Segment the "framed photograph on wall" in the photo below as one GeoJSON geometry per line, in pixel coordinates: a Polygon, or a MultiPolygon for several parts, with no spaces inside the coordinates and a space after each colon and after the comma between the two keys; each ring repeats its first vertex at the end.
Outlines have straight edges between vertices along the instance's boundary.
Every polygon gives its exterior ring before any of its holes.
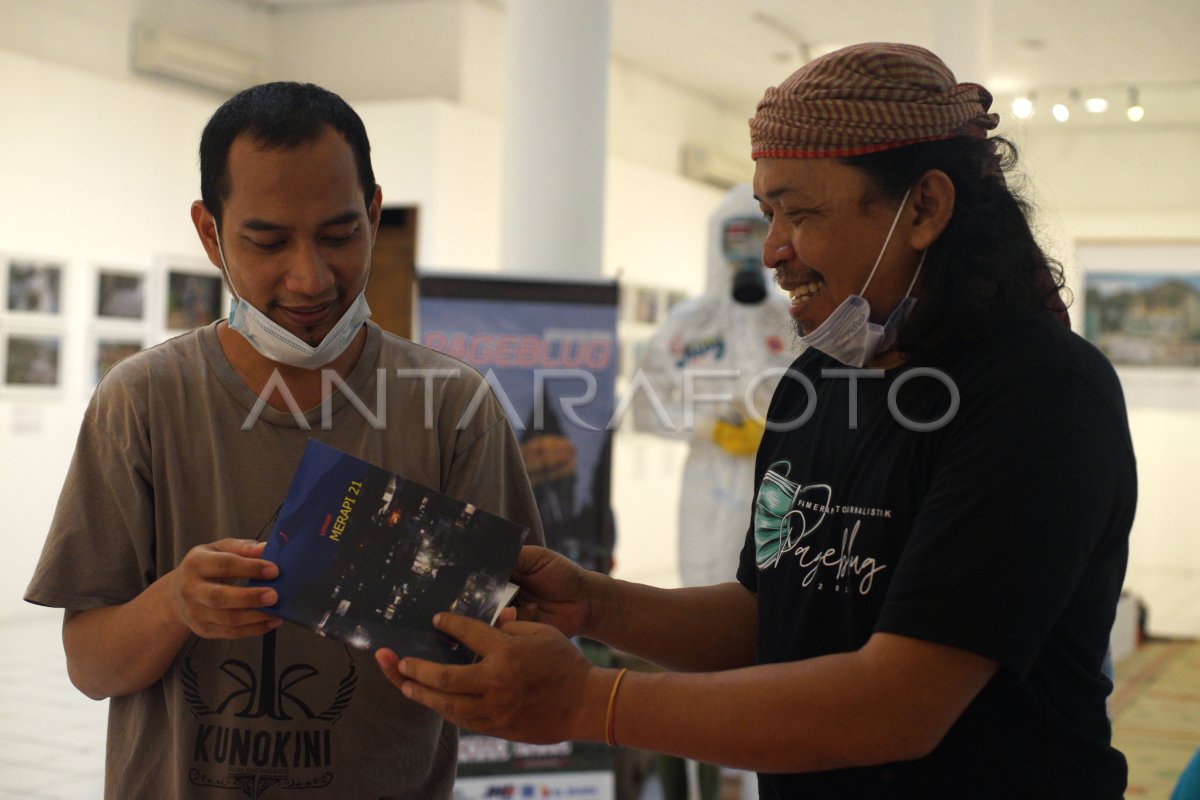
{"type": "Polygon", "coordinates": [[[95,340],[95,356],[93,362],[92,384],[96,384],[111,367],[119,361],[140,351],[145,346],[141,339],[117,336],[107,336],[103,335],[95,340]]]}
{"type": "Polygon", "coordinates": [[[223,290],[221,278],[214,268],[201,269],[182,267],[169,267],[166,271],[165,300],[165,326],[168,330],[181,331],[207,325],[222,316],[223,300],[223,290]]]}
{"type": "Polygon", "coordinates": [[[147,281],[145,272],[117,268],[101,267],[97,270],[96,299],[96,316],[103,319],[140,321],[145,318],[147,289],[147,281]]]}
{"type": "Polygon", "coordinates": [[[63,336],[59,333],[31,331],[27,332],[8,332],[0,340],[0,344],[3,348],[3,374],[5,387],[37,390],[56,389],[60,386],[63,336]]]}
{"type": "Polygon", "coordinates": [[[1076,243],[1075,255],[1081,279],[1072,313],[1077,328],[1112,362],[1118,373],[1129,409],[1152,408],[1200,412],[1200,241],[1128,241],[1084,240],[1076,243]],[[1082,314],[1075,313],[1081,304],[1082,314]]]}
{"type": "Polygon", "coordinates": [[[660,308],[660,293],[658,289],[650,287],[637,287],[634,304],[634,320],[640,323],[652,325],[658,323],[660,308]]]}
{"type": "Polygon", "coordinates": [[[60,316],[63,310],[63,291],[65,267],[62,262],[42,259],[13,256],[5,260],[3,273],[4,283],[5,309],[9,313],[42,316],[60,316]]]}
{"type": "Polygon", "coordinates": [[[1085,334],[1115,365],[1200,368],[1200,263],[1195,273],[1153,272],[1089,272],[1084,277],[1085,301],[1085,334]]]}

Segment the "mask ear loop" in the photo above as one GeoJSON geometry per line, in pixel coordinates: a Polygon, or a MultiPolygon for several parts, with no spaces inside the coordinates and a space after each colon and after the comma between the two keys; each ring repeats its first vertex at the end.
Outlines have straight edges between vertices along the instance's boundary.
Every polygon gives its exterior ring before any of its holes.
{"type": "Polygon", "coordinates": [[[882,260],[884,254],[904,209],[912,187],[910,186],[906,191],[887,234],[884,244],[879,253],[872,269],[862,289],[859,293],[860,296],[864,295],[876,271],[882,260]]]}
{"type": "Polygon", "coordinates": [[[928,251],[921,251],[921,256],[913,277],[906,291],[905,298],[906,299],[910,296],[913,288],[914,287],[921,270],[928,251]]]}
{"type": "Polygon", "coordinates": [[[221,274],[223,282],[233,299],[235,304],[243,302],[232,286],[232,281],[228,273],[228,267],[223,250],[223,246],[219,232],[219,225],[214,217],[214,234],[218,247],[218,251],[221,263],[221,274]]]}

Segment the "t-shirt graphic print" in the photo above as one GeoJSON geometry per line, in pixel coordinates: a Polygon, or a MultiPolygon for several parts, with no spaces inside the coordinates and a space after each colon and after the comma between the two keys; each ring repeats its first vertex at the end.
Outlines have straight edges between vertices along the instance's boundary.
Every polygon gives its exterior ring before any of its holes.
{"type": "Polygon", "coordinates": [[[833,505],[833,487],[826,483],[801,484],[790,479],[791,462],[783,460],[773,463],[765,472],[757,494],[754,513],[754,534],[756,563],[760,572],[775,569],[785,557],[794,558],[801,571],[801,586],[808,588],[816,581],[822,589],[826,580],[840,587],[851,581],[846,590],[865,595],[870,593],[876,575],[888,567],[873,557],[856,551],[863,517],[891,518],[891,510],[871,508],[856,508],[833,505]],[[820,537],[814,536],[833,514],[843,515],[848,521],[840,536],[827,530],[820,537]]]}

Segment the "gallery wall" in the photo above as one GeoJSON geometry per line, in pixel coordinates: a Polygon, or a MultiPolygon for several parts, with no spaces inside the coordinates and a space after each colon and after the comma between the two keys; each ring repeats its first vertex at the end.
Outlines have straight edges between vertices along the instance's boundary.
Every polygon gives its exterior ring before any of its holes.
{"type": "MultiPolygon", "coordinates": [[[[21,509],[23,535],[11,537],[8,557],[0,561],[0,615],[23,612],[19,597],[36,560],[70,456],[78,423],[95,380],[96,338],[137,328],[149,345],[173,333],[166,322],[166,273],[179,269],[216,276],[199,247],[187,211],[199,192],[195,150],[201,128],[218,101],[153,83],[130,81],[61,65],[0,49],[0,108],[22,124],[0,126],[0,258],[55,265],[62,270],[56,313],[0,313],[0,338],[54,336],[62,341],[55,383],[51,386],[0,386],[0,500],[21,509]],[[104,320],[97,316],[98,276],[103,271],[145,276],[145,307],[142,322],[104,320]]],[[[494,271],[499,247],[499,122],[493,117],[440,100],[361,103],[360,110],[372,137],[377,176],[388,205],[413,205],[421,210],[417,263],[421,271],[494,271]]],[[[609,165],[606,209],[605,272],[610,276],[689,293],[702,289],[706,220],[722,192],[633,162],[614,160],[609,165]],[[668,228],[660,223],[666,207],[677,221],[668,228]]],[[[657,472],[675,474],[659,453],[657,472]]],[[[673,568],[669,552],[659,557],[667,574],[673,568]]]]}
{"type": "MultiPolygon", "coordinates": [[[[47,0],[44,24],[26,26],[20,36],[44,37],[57,9],[76,51],[62,44],[16,47],[10,33],[0,34],[0,257],[15,256],[63,264],[62,311],[44,318],[0,317],[0,337],[17,329],[62,336],[58,386],[52,388],[4,387],[0,395],[0,500],[21,512],[0,570],[0,615],[23,612],[18,597],[37,558],[95,373],[94,340],[108,330],[95,315],[97,270],[111,268],[146,275],[147,296],[143,333],[149,343],[169,334],[164,318],[166,277],[172,267],[207,271],[186,211],[198,192],[195,149],[200,129],[220,98],[210,93],[134,76],[122,60],[84,34],[76,0],[47,0]]],[[[418,266],[423,269],[494,271],[499,253],[500,127],[494,64],[456,47],[443,50],[457,79],[443,84],[429,77],[428,96],[385,100],[375,95],[395,87],[375,86],[356,102],[372,136],[377,171],[387,204],[419,206],[418,266]]],[[[627,284],[695,293],[703,287],[707,219],[723,193],[678,175],[678,148],[701,130],[711,145],[734,154],[742,148],[746,110],[725,109],[664,84],[628,65],[614,64],[610,73],[610,149],[605,200],[604,274],[627,284]]],[[[1200,130],[1149,124],[1136,131],[1102,128],[1083,132],[1010,128],[1024,153],[1040,234],[1066,266],[1073,289],[1082,298],[1083,277],[1075,255],[1075,242],[1188,243],[1200,235],[1200,130]]],[[[1187,501],[1199,465],[1200,409],[1184,404],[1164,405],[1152,391],[1131,404],[1130,415],[1142,480],[1132,559],[1138,564],[1171,566],[1200,560],[1197,532],[1187,501]]],[[[675,507],[683,447],[622,431],[614,452],[614,500],[618,521],[618,569],[627,577],[669,585],[674,582],[675,507]]],[[[242,4],[217,2],[208,25],[229,31],[237,23],[278,60],[278,29],[242,4]]],[[[495,44],[495,10],[465,1],[443,22],[458,34],[495,44]]],[[[290,41],[304,41],[321,19],[288,18],[290,41]]],[[[349,27],[331,33],[334,45],[365,29],[367,19],[352,14],[349,27]]],[[[296,69],[319,62],[312,44],[287,56],[296,69]]],[[[121,1],[129,15],[144,7],[180,9],[188,4],[121,1]]],[[[1200,397],[1189,372],[1174,380],[1181,396],[1200,397]]],[[[12,12],[17,0],[0,0],[0,12],[12,12]]],[[[417,2],[411,12],[434,13],[428,4],[417,2]]],[[[92,30],[106,30],[93,10],[92,30]]],[[[1133,268],[1155,268],[1144,259],[1133,268]]]]}
{"type": "MultiPolygon", "coordinates": [[[[1080,135],[1064,128],[1042,127],[1018,137],[1031,178],[1030,190],[1038,210],[1039,235],[1065,266],[1075,301],[1072,311],[1075,330],[1084,332],[1086,279],[1114,272],[1200,276],[1200,134],[1198,126],[1162,124],[1136,130],[1125,127],[1102,128],[1080,135]]],[[[1139,475],[1138,510],[1131,538],[1129,587],[1150,609],[1150,630],[1165,635],[1180,635],[1200,624],[1200,610],[1189,618],[1173,611],[1168,621],[1155,614],[1155,608],[1178,608],[1178,578],[1159,580],[1157,576],[1178,576],[1186,566],[1200,563],[1200,529],[1188,507],[1200,465],[1200,370],[1117,364],[1125,391],[1139,475]]]]}

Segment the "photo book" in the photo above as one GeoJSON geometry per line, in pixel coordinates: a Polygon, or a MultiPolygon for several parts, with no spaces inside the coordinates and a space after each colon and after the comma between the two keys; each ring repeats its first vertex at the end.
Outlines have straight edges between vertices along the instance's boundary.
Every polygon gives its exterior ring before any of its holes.
{"type": "Polygon", "coordinates": [[[432,627],[432,616],[446,610],[492,623],[516,590],[508,580],[528,529],[465,502],[403,478],[325,444],[310,439],[280,510],[262,557],[280,567],[277,579],[251,581],[249,585],[273,587],[280,598],[275,606],[263,610],[360,649],[392,648],[400,657],[413,656],[446,663],[471,663],[475,653],[432,627]]]}

